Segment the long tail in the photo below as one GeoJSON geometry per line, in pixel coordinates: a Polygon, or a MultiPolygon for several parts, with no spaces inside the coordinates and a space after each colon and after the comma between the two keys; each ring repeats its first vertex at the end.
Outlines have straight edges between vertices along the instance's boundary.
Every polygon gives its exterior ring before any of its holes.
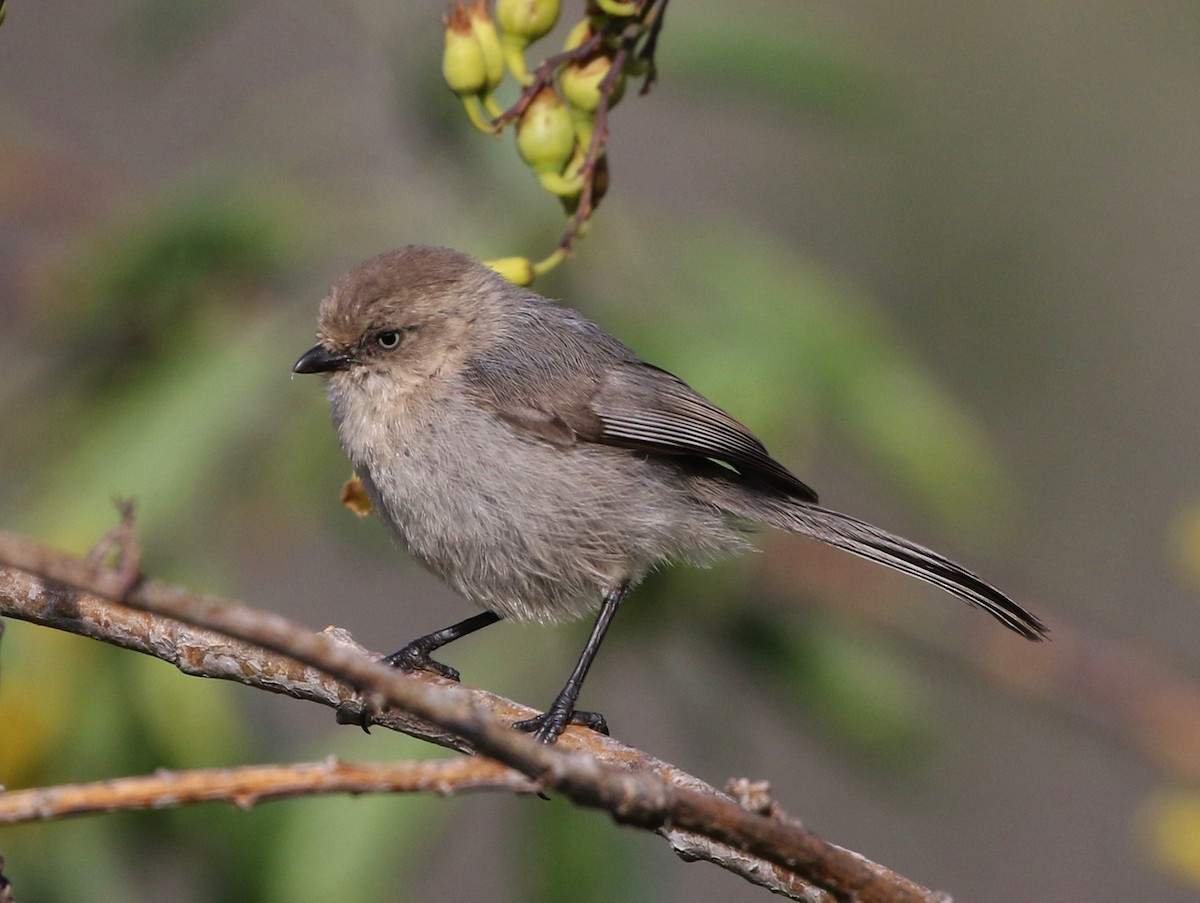
{"type": "Polygon", "coordinates": [[[1033,641],[1044,640],[1048,630],[1038,618],[972,572],[928,548],[838,512],[790,499],[766,496],[746,489],[730,492],[733,487],[726,484],[717,503],[732,514],[814,538],[930,583],[985,611],[1010,629],[1033,641]]]}

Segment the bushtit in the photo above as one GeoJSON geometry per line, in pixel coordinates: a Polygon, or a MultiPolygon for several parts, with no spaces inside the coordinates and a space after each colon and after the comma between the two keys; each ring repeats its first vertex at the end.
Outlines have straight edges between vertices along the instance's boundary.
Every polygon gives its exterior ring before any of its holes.
{"type": "Polygon", "coordinates": [[[515,725],[549,744],[573,721],[606,731],[602,716],[574,710],[581,685],[620,602],[647,572],[665,560],[705,563],[747,547],[744,525],[756,522],[809,536],[929,582],[980,608],[1029,640],[1044,638],[1042,622],[977,576],[929,549],[817,504],[817,494],[773,458],[749,430],[670,373],[642,361],[625,345],[576,312],[510,282],[463,253],[414,245],[368,259],[339,281],[320,305],[318,343],[293,366],[296,373],[326,373],[334,424],[374,507],[393,534],[429,569],[485,611],[413,642],[386,659],[402,669],[426,669],[457,680],[457,672],[431,658],[433,650],[501,619],[556,623],[599,608],[598,618],[574,670],[547,712],[515,725]]]}

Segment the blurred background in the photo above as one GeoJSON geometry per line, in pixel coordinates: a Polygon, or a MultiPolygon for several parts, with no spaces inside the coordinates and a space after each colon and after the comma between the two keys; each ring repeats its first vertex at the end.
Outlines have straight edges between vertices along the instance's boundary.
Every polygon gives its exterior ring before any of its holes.
{"type": "MultiPolygon", "coordinates": [[[[536,287],[577,307],[736,414],[832,506],[925,542],[979,570],[1049,622],[1055,641],[1035,648],[936,590],[791,536],[762,535],[763,552],[710,570],[656,573],[624,607],[583,695],[623,739],[719,785],[734,775],[770,780],[777,802],[819,833],[961,900],[1193,901],[1200,886],[1200,416],[1200,305],[1200,117],[1200,13],[1193,4],[865,2],[672,3],[659,47],[660,81],[647,98],[630,91],[613,116],[610,192],[575,257],[536,287]]],[[[312,344],[317,302],[355,261],[401,243],[445,243],[483,257],[549,252],[564,224],[511,147],[474,133],[440,77],[442,4],[370,0],[209,2],[11,3],[0,44],[0,526],[83,552],[114,522],[113,496],[135,496],[149,573],[277,611],[318,628],[336,622],[382,653],[473,612],[336,500],[349,468],[337,447],[319,380],[290,378],[290,365],[312,344]]],[[[558,801],[480,797],[328,799],[87,818],[0,831],[18,900],[764,900],[767,894],[707,864],[683,864],[659,841],[558,801]]],[[[342,757],[383,759],[443,754],[406,738],[337,727],[327,710],[178,674],[166,664],[8,621],[0,689],[0,783],[15,788],[197,766],[342,757]]],[[[446,651],[468,683],[545,706],[574,660],[588,628],[499,625],[446,651]]],[[[551,53],[583,8],[567,0],[560,30],[530,55],[551,53]]]]}

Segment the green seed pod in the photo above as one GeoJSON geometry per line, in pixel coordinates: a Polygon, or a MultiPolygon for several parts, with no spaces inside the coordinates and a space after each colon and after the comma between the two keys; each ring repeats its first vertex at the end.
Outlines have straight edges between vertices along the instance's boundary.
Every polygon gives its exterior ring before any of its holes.
{"type": "Polygon", "coordinates": [[[574,172],[582,162],[582,157],[590,146],[594,130],[596,117],[594,112],[583,111],[574,106],[569,106],[572,124],[576,137],[577,152],[568,166],[568,172],[574,172]]]}
{"type": "Polygon", "coordinates": [[[487,0],[472,0],[468,9],[472,31],[482,48],[486,80],[485,92],[489,93],[497,87],[503,78],[505,67],[504,54],[496,28],[487,6],[487,0]]]}
{"type": "Polygon", "coordinates": [[[515,256],[484,261],[485,265],[491,268],[514,284],[520,286],[529,286],[533,281],[536,274],[532,261],[525,257],[515,256]]]}
{"type": "Polygon", "coordinates": [[[637,11],[637,3],[630,0],[594,0],[601,11],[610,16],[617,17],[626,17],[634,15],[637,11]]]}
{"type": "Polygon", "coordinates": [[[544,36],[552,30],[557,22],[561,7],[561,0],[497,0],[495,11],[496,22],[506,36],[523,39],[522,48],[544,36]]]}
{"type": "Polygon", "coordinates": [[[591,36],[593,32],[591,19],[585,18],[575,24],[569,32],[563,47],[563,51],[569,51],[576,48],[591,36]]]}
{"type": "Polygon", "coordinates": [[[553,88],[547,87],[539,92],[521,117],[517,125],[517,147],[521,157],[537,175],[560,174],[572,155],[575,145],[575,135],[569,112],[553,88]]]}
{"type": "Polygon", "coordinates": [[[468,10],[457,0],[444,17],[445,41],[442,70],[445,81],[453,92],[464,97],[476,95],[487,89],[487,73],[483,48],[473,30],[468,10]]]}
{"type": "MultiPolygon", "coordinates": [[[[607,53],[601,52],[581,62],[573,63],[563,69],[559,77],[559,85],[567,102],[580,111],[591,113],[597,109],[601,98],[600,85],[612,70],[612,59],[607,53]]],[[[623,93],[626,78],[621,74],[617,79],[612,94],[609,99],[609,109],[616,105],[623,93]]]]}
{"type": "Polygon", "coordinates": [[[537,175],[538,181],[542,188],[548,192],[557,196],[565,205],[572,205],[576,206],[584,184],[582,177],[578,174],[568,177],[554,172],[547,172],[537,175]]]}

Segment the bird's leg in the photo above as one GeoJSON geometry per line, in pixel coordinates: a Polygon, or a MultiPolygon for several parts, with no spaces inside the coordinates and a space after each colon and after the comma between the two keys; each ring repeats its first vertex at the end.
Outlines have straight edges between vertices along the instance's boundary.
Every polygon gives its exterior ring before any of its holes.
{"type": "Polygon", "coordinates": [[[594,712],[576,712],[575,707],[583,682],[614,616],[621,602],[629,592],[629,583],[622,583],[618,588],[605,593],[597,620],[575,667],[563,688],[545,713],[514,724],[513,728],[534,733],[536,739],[544,743],[553,743],[569,723],[581,724],[604,734],[608,734],[608,727],[602,715],[594,712]]]}
{"type": "Polygon", "coordinates": [[[430,657],[433,652],[447,644],[499,621],[502,616],[490,611],[485,611],[443,629],[414,640],[399,650],[383,659],[384,663],[406,671],[427,670],[453,681],[459,681],[460,677],[458,670],[434,660],[430,657]]]}

